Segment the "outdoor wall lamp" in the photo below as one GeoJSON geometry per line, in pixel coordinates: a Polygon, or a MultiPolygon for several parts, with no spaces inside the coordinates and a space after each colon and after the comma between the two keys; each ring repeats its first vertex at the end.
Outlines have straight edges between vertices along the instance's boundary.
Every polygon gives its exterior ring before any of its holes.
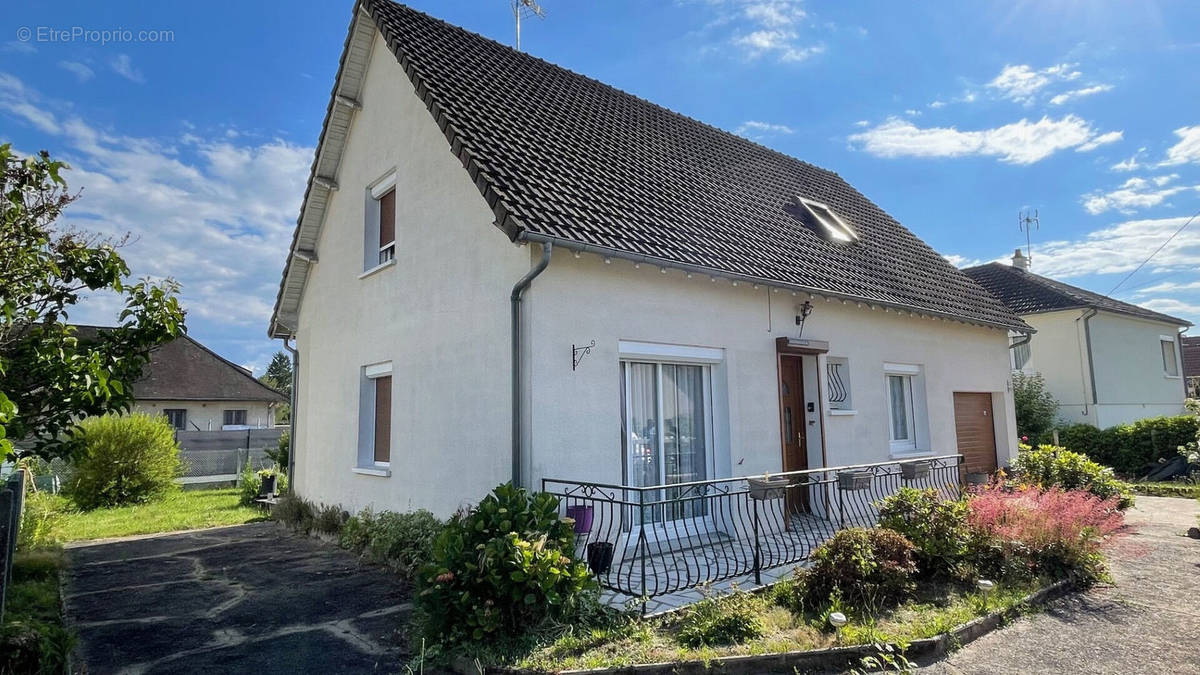
{"type": "Polygon", "coordinates": [[[798,333],[798,338],[802,337],[802,335],[806,319],[813,312],[813,306],[810,300],[806,300],[803,304],[796,307],[798,312],[795,317],[796,325],[800,327],[798,333]]]}

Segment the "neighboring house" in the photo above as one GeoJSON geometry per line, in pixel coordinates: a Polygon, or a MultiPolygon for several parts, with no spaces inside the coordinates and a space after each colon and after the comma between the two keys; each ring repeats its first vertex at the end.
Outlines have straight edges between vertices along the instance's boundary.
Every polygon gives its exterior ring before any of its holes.
{"type": "Polygon", "coordinates": [[[1200,398],[1200,336],[1181,336],[1181,350],[1184,376],[1186,381],[1187,395],[1194,398],[1200,398]]]}
{"type": "Polygon", "coordinates": [[[1029,259],[1018,249],[1011,264],[992,263],[962,270],[1007,305],[1037,332],[1029,342],[1013,349],[1013,369],[1041,374],[1059,406],[1060,416],[1067,423],[1084,422],[1103,428],[1148,417],[1183,414],[1185,395],[1179,334],[1192,323],[1029,272],[1029,259]]]}
{"type": "Polygon", "coordinates": [[[536,489],[546,477],[643,486],[964,452],[976,472],[1008,463],[1017,443],[1009,380],[1009,333],[1031,330],[1017,316],[833,172],[815,167],[391,2],[368,0],[356,6],[270,328],[272,336],[297,343],[300,364],[295,406],[295,485],[308,498],[355,508],[428,508],[443,516],[508,479],[536,489]]]}
{"type": "MultiPolygon", "coordinates": [[[[133,384],[134,411],[165,415],[176,430],[183,431],[243,430],[274,427],[276,406],[288,400],[284,395],[256,380],[250,371],[225,359],[190,337],[185,335],[154,349],[140,379],[133,384]]],[[[77,326],[81,339],[88,339],[88,334],[104,329],[90,326],[77,326]]]]}

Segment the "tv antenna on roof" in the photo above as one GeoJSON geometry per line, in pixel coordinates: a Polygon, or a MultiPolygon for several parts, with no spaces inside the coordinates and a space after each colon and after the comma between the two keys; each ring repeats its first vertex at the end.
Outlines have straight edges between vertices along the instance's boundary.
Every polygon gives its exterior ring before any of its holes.
{"type": "Polygon", "coordinates": [[[1031,211],[1027,209],[1018,213],[1018,228],[1026,234],[1027,244],[1026,257],[1031,263],[1031,231],[1035,229],[1040,229],[1039,217],[1037,208],[1031,211]]]}
{"type": "Polygon", "coordinates": [[[522,18],[533,17],[544,18],[544,11],[540,5],[534,0],[511,0],[511,4],[515,22],[515,50],[520,51],[521,22],[522,18]]]}

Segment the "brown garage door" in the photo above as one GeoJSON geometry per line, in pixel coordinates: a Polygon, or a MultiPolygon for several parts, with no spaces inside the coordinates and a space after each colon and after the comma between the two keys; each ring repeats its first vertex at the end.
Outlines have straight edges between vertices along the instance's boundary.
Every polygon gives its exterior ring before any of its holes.
{"type": "Polygon", "coordinates": [[[993,423],[991,393],[970,393],[956,392],[953,393],[958,452],[964,456],[968,472],[993,472],[997,468],[995,439],[993,423]]]}

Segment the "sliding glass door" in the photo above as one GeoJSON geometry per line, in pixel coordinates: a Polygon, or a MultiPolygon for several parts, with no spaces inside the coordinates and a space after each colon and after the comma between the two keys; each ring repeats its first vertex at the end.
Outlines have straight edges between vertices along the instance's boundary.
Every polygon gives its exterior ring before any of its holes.
{"type": "MultiPolygon", "coordinates": [[[[623,361],[621,365],[623,389],[623,420],[626,480],[633,486],[667,486],[706,480],[712,476],[711,373],[708,365],[623,361]]],[[[699,490],[667,487],[645,493],[645,501],[665,501],[663,505],[643,511],[642,525],[700,518],[708,514],[708,505],[699,490]]]]}

